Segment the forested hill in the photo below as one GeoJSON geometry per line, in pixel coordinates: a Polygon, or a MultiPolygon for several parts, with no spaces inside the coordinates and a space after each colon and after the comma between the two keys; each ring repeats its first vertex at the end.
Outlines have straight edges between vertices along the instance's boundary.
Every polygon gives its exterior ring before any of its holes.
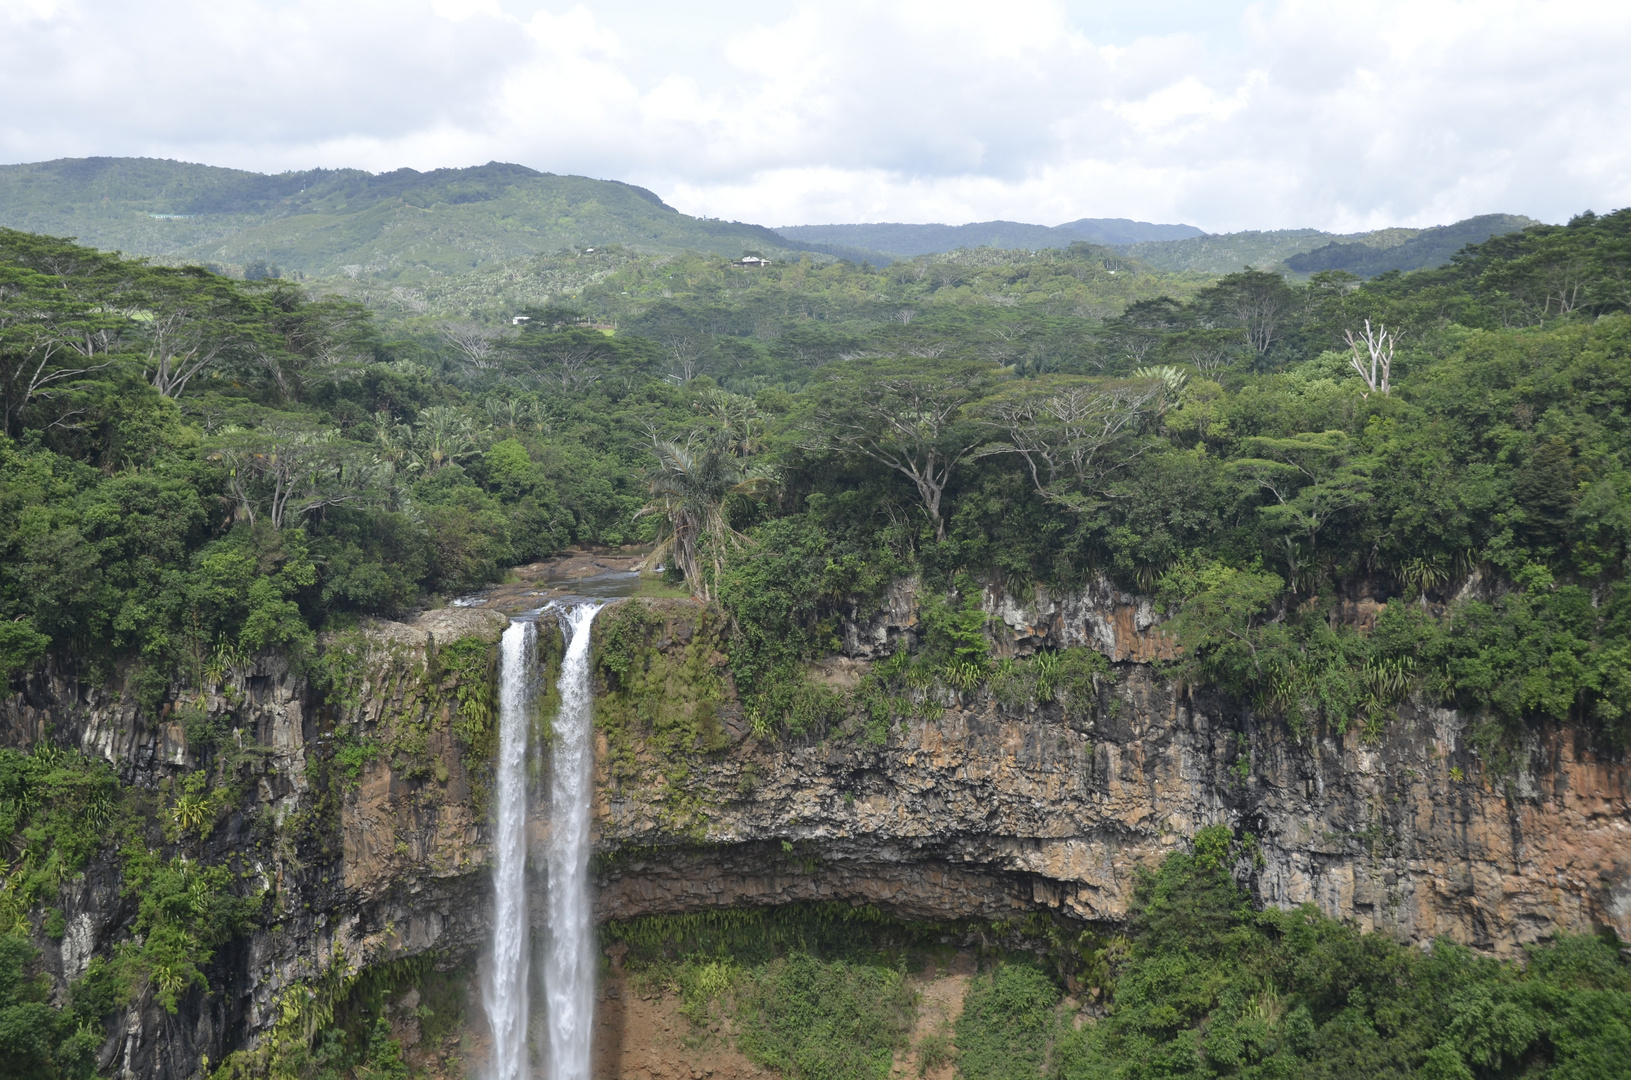
{"type": "MultiPolygon", "coordinates": [[[[361,295],[404,287],[437,295],[460,291],[463,311],[488,306],[499,293],[532,296],[560,290],[561,280],[541,288],[508,288],[520,278],[538,276],[529,261],[615,246],[637,255],[692,251],[737,257],[752,251],[770,257],[804,251],[873,265],[980,247],[1014,250],[1062,249],[1084,242],[1114,247],[1123,255],[1160,272],[1221,275],[1249,266],[1300,274],[1339,269],[1364,277],[1441,265],[1460,247],[1536,223],[1519,215],[1491,214],[1436,228],[1333,234],[1310,229],[1208,235],[1193,226],[1088,217],[1053,227],[1000,220],[963,225],[875,224],[767,227],[693,217],[676,212],[650,190],[619,182],[550,174],[498,162],[472,168],[373,174],[356,169],[312,170],[274,175],[155,159],[91,158],[0,166],[0,227],[76,239],[83,244],[169,263],[206,265],[233,276],[361,282],[361,295]]],[[[577,280],[543,266],[543,277],[577,280]]]]}
{"type": "Polygon", "coordinates": [[[1523,215],[1489,214],[1466,219],[1449,225],[1426,228],[1389,228],[1354,234],[1333,234],[1307,229],[1253,231],[1131,243],[1121,248],[1126,254],[1157,269],[1176,272],[1230,273],[1245,267],[1308,274],[1324,270],[1342,270],[1366,279],[1393,270],[1407,271],[1442,266],[1462,247],[1539,224],[1523,215]]]}
{"type": "Polygon", "coordinates": [[[750,250],[771,254],[798,247],[763,227],[695,218],[676,212],[651,191],[619,182],[550,174],[498,162],[471,168],[372,174],[358,170],[316,170],[270,175],[165,160],[91,157],[0,167],[0,226],[77,239],[86,245],[178,263],[212,264],[239,276],[277,269],[313,277],[446,275],[539,253],[617,243],[643,252],[703,251],[738,256],[750,250]]]}
{"type": "Polygon", "coordinates": [[[1062,248],[1085,241],[1117,248],[1122,254],[1159,271],[1222,275],[1247,267],[1304,274],[1337,269],[1366,279],[1393,270],[1414,270],[1444,265],[1459,248],[1539,223],[1522,215],[1490,214],[1431,228],[1390,228],[1346,235],[1303,229],[1208,234],[1193,226],[1154,224],[1123,219],[1086,218],[1052,227],[1001,220],[954,226],[938,224],[845,224],[781,227],[776,231],[789,239],[841,257],[882,261],[969,248],[1028,249],[1062,248]]]}

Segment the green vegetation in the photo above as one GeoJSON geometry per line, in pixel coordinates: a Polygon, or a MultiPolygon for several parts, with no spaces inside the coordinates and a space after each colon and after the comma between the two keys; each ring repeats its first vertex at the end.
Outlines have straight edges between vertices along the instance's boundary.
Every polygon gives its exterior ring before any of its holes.
{"type": "Polygon", "coordinates": [[[901,973],[874,965],[837,960],[823,963],[801,953],[767,963],[733,989],[742,1029],[739,1046],[753,1061],[793,1077],[851,1077],[881,1080],[889,1076],[894,1051],[902,1047],[910,1027],[912,996],[903,983],[901,973]]]}
{"type": "MultiPolygon", "coordinates": [[[[667,579],[707,604],[623,605],[596,632],[600,723],[618,782],[661,785],[671,828],[701,832],[709,810],[686,785],[694,756],[723,752],[741,723],[759,740],[846,738],[863,754],[887,746],[900,721],[991,695],[1002,709],[1091,714],[1115,674],[1086,648],[993,659],[985,600],[1110,582],[1153,597],[1180,649],[1170,674],[1233,696],[1299,738],[1326,729],[1380,741],[1405,700],[1462,708],[1489,780],[1510,768],[1531,726],[1568,723],[1605,750],[1631,739],[1631,591],[1624,574],[1631,537],[1631,294],[1631,211],[1494,237],[1438,269],[1358,278],[1330,270],[1297,284],[1276,274],[1162,275],[1086,242],[1031,255],[982,249],[876,267],[805,259],[752,269],[715,256],[598,252],[571,305],[539,301],[523,324],[394,319],[288,281],[158,267],[23,233],[0,231],[0,667],[14,689],[66,671],[126,693],[144,718],[175,717],[194,760],[148,790],[122,786],[108,767],[63,750],[0,751],[0,832],[9,838],[0,908],[6,929],[70,932],[58,887],[95,856],[118,860],[132,933],[107,968],[123,994],[149,987],[167,1009],[202,991],[215,951],[279,903],[238,859],[210,855],[213,832],[258,783],[258,750],[234,725],[250,679],[289,665],[323,689],[331,711],[307,772],[315,796],[282,826],[256,821],[257,838],[308,859],[334,856],[338,801],[371,761],[446,782],[428,750],[434,725],[448,723],[477,789],[492,730],[492,647],[453,641],[425,660],[376,658],[405,711],[365,737],[340,721],[358,706],[362,616],[400,614],[496,580],[510,567],[576,545],[662,544],[667,579]],[[914,621],[891,655],[839,681],[818,668],[845,628],[911,593],[914,621]]],[[[776,1011],[812,986],[888,1003],[899,987],[861,958],[789,948],[737,966],[755,973],[731,991],[767,1060],[803,1061],[793,1029],[833,1020],[776,1011]]],[[[1484,967],[1446,947],[1398,968],[1401,978],[1483,980],[1540,1035],[1497,1051],[1451,1047],[1478,1076],[1535,1060],[1568,1074],[1575,974],[1544,983],[1563,1005],[1537,1005],[1541,977],[1484,967]]],[[[1084,1063],[1112,1033],[1160,1052],[1223,1004],[1135,1031],[1132,970],[1169,961],[1148,936],[1132,961],[1103,943],[1049,945],[1039,971],[1116,991],[1110,1020],[1054,1043],[1084,1063]]],[[[1302,916],[1214,914],[1186,931],[1321,942],[1335,932],[1302,916]]],[[[1421,1064],[1442,1051],[1365,1007],[1364,1060],[1421,1064]]],[[[1273,991],[1308,1008],[1285,1055],[1315,1045],[1340,1011],[1316,972],[1273,991]]],[[[969,1016],[995,1030],[1044,999],[1033,977],[1015,973],[969,1016]]],[[[897,1037],[891,1011],[842,1071],[866,1070],[897,1037]]],[[[1430,993],[1418,1009],[1450,1026],[1461,1014],[1430,993]]]]}
{"type": "Polygon", "coordinates": [[[1226,274],[1248,265],[1297,271],[1342,270],[1368,277],[1392,269],[1408,270],[1440,265],[1461,246],[1536,224],[1514,215],[1488,215],[1430,229],[1395,228],[1340,236],[1309,229],[1207,236],[1188,226],[1161,226],[1121,219],[1083,219],[1055,227],[1000,221],[955,226],[886,224],[766,227],[680,215],[647,190],[618,182],[548,174],[504,163],[420,173],[407,168],[375,176],[359,170],[313,170],[272,175],[153,159],[90,158],[0,166],[0,226],[58,236],[173,264],[192,262],[221,267],[247,279],[292,278],[346,284],[381,305],[463,318],[471,306],[451,301],[451,292],[469,293],[469,278],[485,279],[477,290],[499,288],[520,303],[541,303],[600,280],[607,264],[577,257],[613,248],[644,254],[692,251],[789,257],[801,250],[879,264],[979,247],[1035,251],[1083,242],[1121,246],[1126,254],[1158,270],[1226,274]]]}
{"type": "MultiPolygon", "coordinates": [[[[53,653],[112,669],[125,662],[147,708],[269,651],[312,664],[316,632],[474,587],[569,544],[659,541],[671,577],[730,612],[729,665],[756,732],[821,733],[861,709],[875,739],[895,716],[942,693],[1021,685],[983,654],[974,599],[986,586],[1072,588],[1102,573],[1173,608],[1185,678],[1217,685],[1302,729],[1322,723],[1380,738],[1397,703],[1418,690],[1478,713],[1492,754],[1534,720],[1577,720],[1622,740],[1631,693],[1623,677],[1626,462],[1626,213],[1495,237],[1440,269],[1359,281],[1326,271],[1302,286],[1253,270],[1211,281],[1143,274],[1085,243],[1024,256],[984,249],[879,268],[803,261],[746,269],[704,254],[652,260],[611,253],[607,274],[570,308],[543,306],[518,328],[471,337],[410,322],[384,332],[361,308],[277,281],[235,283],[206,273],[153,268],[22,234],[4,233],[6,327],[0,353],[9,434],[0,443],[0,662],[19,675],[53,653]],[[893,582],[917,574],[925,625],[917,655],[845,702],[807,678],[804,665],[833,649],[841,620],[873,609],[893,582]],[[1371,634],[1332,615],[1359,596],[1390,602],[1371,634]]],[[[461,710],[463,745],[479,754],[480,702],[461,710]]]]}
{"type": "Polygon", "coordinates": [[[886,1080],[894,1053],[906,1046],[915,1013],[915,996],[905,980],[906,970],[944,947],[938,942],[956,928],[900,922],[873,908],[834,903],[751,910],[721,910],[681,916],[649,917],[605,924],[601,937],[625,950],[625,963],[637,987],[675,994],[699,1038],[717,1037],[728,1025],[739,1049],[757,1063],[792,1077],[825,1080],[886,1080]]]}
{"type": "Polygon", "coordinates": [[[883,261],[981,247],[1029,250],[1066,247],[1084,240],[1101,244],[1127,244],[1204,235],[1195,227],[1183,225],[1156,225],[1124,219],[1084,219],[1052,227],[1005,221],[980,222],[956,226],[936,224],[843,224],[782,227],[777,230],[780,235],[858,262],[868,254],[885,253],[883,261]]]}
{"type": "Polygon", "coordinates": [[[109,828],[119,815],[122,793],[116,776],[105,763],[89,761],[78,754],[45,747],[30,755],[0,748],[0,834],[11,839],[0,864],[0,932],[10,932],[26,924],[27,913],[38,902],[54,903],[58,886],[71,877],[105,844],[109,828]]]}
{"type": "Polygon", "coordinates": [[[164,1009],[174,1014],[184,994],[209,987],[204,971],[219,946],[245,932],[260,917],[266,897],[262,889],[245,880],[236,862],[203,863],[184,854],[164,855],[213,830],[218,812],[236,800],[229,786],[211,786],[203,770],[153,796],[120,784],[107,764],[47,745],[27,754],[0,748],[0,827],[11,837],[15,860],[5,865],[0,884],[0,935],[25,935],[35,917],[47,935],[61,939],[66,929],[63,913],[50,906],[63,882],[79,874],[97,855],[116,851],[122,895],[135,909],[127,937],[116,945],[111,963],[98,960],[87,977],[97,988],[76,1007],[82,1011],[97,1001],[101,1011],[74,1022],[81,1025],[96,1021],[149,986],[164,1009]]]}
{"type": "Polygon", "coordinates": [[[100,964],[74,986],[65,1009],[51,1006],[49,979],[31,973],[39,955],[24,935],[10,931],[0,935],[0,1073],[15,1080],[87,1080],[95,1074],[96,1056],[103,1040],[99,1021],[114,1005],[105,970],[100,964]]]}
{"type": "Polygon", "coordinates": [[[1520,231],[1538,223],[1526,217],[1491,213],[1448,225],[1417,230],[1395,229],[1382,230],[1353,242],[1336,242],[1285,259],[1285,266],[1294,272],[1307,273],[1336,270],[1349,272],[1363,278],[1373,277],[1391,270],[1411,270],[1441,266],[1449,262],[1454,254],[1467,245],[1482,243],[1492,237],[1520,231]]]}
{"type": "Polygon", "coordinates": [[[1028,964],[1008,964],[976,980],[956,1029],[960,1071],[967,1079],[1053,1077],[1063,1080],[1131,1080],[1148,1077],[1456,1077],[1604,1077],[1619,1074],[1631,1045],[1631,967],[1611,942],[1592,937],[1567,937],[1530,949],[1524,965],[1494,961],[1442,940],[1425,952],[1337,924],[1311,908],[1256,912],[1228,872],[1240,852],[1224,829],[1199,833],[1193,854],[1176,854],[1139,882],[1130,939],[1110,954],[1104,1017],[1082,1021],[1045,972],[1028,964]]]}
{"type": "Polygon", "coordinates": [[[641,919],[606,925],[602,936],[622,949],[635,986],[676,995],[698,1039],[729,1037],[752,1059],[796,1077],[864,1078],[885,1077],[915,1018],[913,977],[929,977],[958,946],[972,950],[979,964],[952,1032],[929,1032],[917,1053],[955,1062],[963,1080],[1134,1080],[1138,1078],[1400,1078],[1601,1077],[1615,1075],[1631,1045],[1631,965],[1611,941],[1584,935],[1530,948],[1522,964],[1490,960],[1444,940],[1423,951],[1334,922],[1312,908],[1257,911],[1230,872],[1251,862],[1252,844],[1214,826],[1197,834],[1192,851],[1176,853],[1139,878],[1128,935],[1109,939],[1042,919],[1013,924],[928,925],[899,922],[869,908],[817,905],[641,919]]]}

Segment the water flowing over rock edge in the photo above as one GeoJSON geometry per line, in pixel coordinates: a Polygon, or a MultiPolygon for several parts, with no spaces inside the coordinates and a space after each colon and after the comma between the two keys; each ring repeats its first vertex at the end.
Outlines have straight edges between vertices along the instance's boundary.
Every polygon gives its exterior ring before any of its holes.
{"type": "Polygon", "coordinates": [[[536,626],[529,620],[515,620],[505,629],[501,642],[499,670],[499,727],[493,803],[493,895],[492,944],[482,986],[483,1007],[491,1035],[488,1075],[492,1080],[526,1080],[529,964],[528,905],[526,878],[528,794],[528,752],[536,676],[536,626]]]}

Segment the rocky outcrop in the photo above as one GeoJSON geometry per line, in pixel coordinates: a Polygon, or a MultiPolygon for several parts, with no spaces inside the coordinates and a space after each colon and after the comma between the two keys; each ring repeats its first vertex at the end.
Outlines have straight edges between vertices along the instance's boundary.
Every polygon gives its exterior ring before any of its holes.
{"type": "MultiPolygon", "coordinates": [[[[1078,589],[1056,593],[1040,583],[1026,596],[1016,596],[995,583],[983,586],[979,605],[992,619],[993,652],[1000,657],[1026,656],[1044,648],[1092,647],[1115,661],[1146,662],[1173,659],[1177,653],[1175,641],[1161,630],[1162,615],[1151,598],[1123,591],[1102,574],[1078,589]]],[[[864,617],[846,621],[842,639],[846,656],[874,659],[888,656],[902,645],[916,647],[922,582],[916,577],[896,580],[886,591],[875,611],[864,617]]]]}
{"type": "MultiPolygon", "coordinates": [[[[1125,917],[1137,873],[1210,823],[1227,823],[1256,848],[1236,869],[1266,904],[1314,903],[1331,915],[1417,942],[1443,935],[1501,955],[1558,931],[1610,926],[1631,941],[1631,767],[1571,728],[1536,732],[1510,775],[1483,771],[1456,713],[1409,703],[1375,742],[1328,730],[1302,739],[1234,702],[1166,680],[1147,661],[1173,655],[1151,603],[1101,582],[1070,595],[984,593],[998,656],[1023,656],[1043,647],[1093,646],[1115,662],[1086,701],[1003,704],[988,691],[923,690],[884,727],[837,723],[796,740],[772,738],[738,699],[726,659],[726,624],[716,611],[685,601],[625,601],[638,617],[604,613],[597,628],[599,784],[595,812],[597,905],[601,918],[818,899],[879,903],[915,919],[996,918],[1034,909],[1111,925],[1125,917]]],[[[193,991],[174,1016],[143,996],[109,1030],[102,1061],[108,1073],[170,1080],[268,1036],[284,1002],[368,965],[430,952],[449,965],[479,954],[487,921],[485,759],[471,724],[492,684],[491,654],[506,618],[468,607],[328,637],[325,664],[305,674],[266,661],[202,695],[202,709],[232,728],[242,804],[218,821],[199,857],[234,861],[275,900],[262,927],[216,952],[208,993],[193,991]]],[[[0,739],[16,747],[50,740],[114,762],[127,782],[150,790],[201,765],[175,702],[150,716],[133,698],[51,671],[0,705],[0,739]]],[[[127,933],[134,911],[111,851],[62,889],[66,933],[36,938],[60,987],[127,933]]],[[[898,583],[877,617],[844,627],[845,652],[817,672],[819,685],[848,694],[917,626],[914,582],[898,583]]],[[[545,633],[546,667],[560,643],[545,633]]]]}

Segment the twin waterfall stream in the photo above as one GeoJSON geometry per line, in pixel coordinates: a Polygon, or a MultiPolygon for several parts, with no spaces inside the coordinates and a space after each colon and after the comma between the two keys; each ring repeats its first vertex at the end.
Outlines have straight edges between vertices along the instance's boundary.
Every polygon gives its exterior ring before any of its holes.
{"type": "Polygon", "coordinates": [[[493,1041],[487,1080],[530,1080],[528,1039],[530,959],[527,816],[530,805],[529,764],[550,760],[549,835],[547,850],[546,926],[542,977],[547,1019],[547,1076],[552,1080],[589,1080],[595,968],[592,919],[587,884],[593,768],[592,697],[589,656],[591,625],[602,603],[580,602],[571,607],[551,605],[568,642],[557,685],[561,702],[553,723],[553,747],[538,746],[533,736],[537,672],[537,622],[515,618],[502,637],[499,680],[499,749],[495,768],[493,850],[495,896],[492,951],[483,982],[483,1002],[493,1041]]]}

